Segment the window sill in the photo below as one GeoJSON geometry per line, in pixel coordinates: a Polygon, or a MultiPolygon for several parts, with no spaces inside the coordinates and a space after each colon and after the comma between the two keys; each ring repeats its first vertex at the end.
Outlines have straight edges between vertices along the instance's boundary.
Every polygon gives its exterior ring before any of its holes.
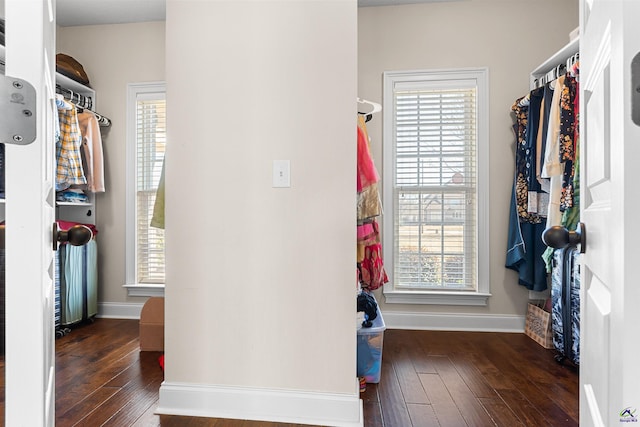
{"type": "Polygon", "coordinates": [[[412,291],[384,291],[385,303],[392,304],[423,304],[446,305],[469,306],[486,306],[491,293],[465,292],[446,292],[412,291]]]}
{"type": "Polygon", "coordinates": [[[122,287],[127,288],[128,296],[141,297],[164,297],[164,292],[165,284],[127,284],[122,287]]]}

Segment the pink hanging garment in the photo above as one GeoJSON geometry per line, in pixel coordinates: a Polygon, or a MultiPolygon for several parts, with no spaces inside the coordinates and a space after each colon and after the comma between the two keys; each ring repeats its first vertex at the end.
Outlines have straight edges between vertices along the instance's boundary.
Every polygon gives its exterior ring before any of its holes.
{"type": "Polygon", "coordinates": [[[363,188],[369,187],[372,184],[376,183],[379,179],[379,177],[369,150],[368,138],[365,129],[364,131],[359,125],[357,128],[357,191],[362,192],[363,188]]]}
{"type": "Polygon", "coordinates": [[[382,253],[382,245],[379,243],[365,247],[365,253],[364,258],[361,263],[361,286],[369,290],[374,290],[380,288],[384,283],[388,282],[388,278],[383,266],[382,253]]]}

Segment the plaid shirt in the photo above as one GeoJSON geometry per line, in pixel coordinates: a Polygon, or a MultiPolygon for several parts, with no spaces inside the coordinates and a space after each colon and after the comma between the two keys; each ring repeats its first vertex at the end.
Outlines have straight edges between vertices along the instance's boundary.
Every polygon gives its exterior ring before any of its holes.
{"type": "Polygon", "coordinates": [[[56,177],[56,190],[60,191],[74,184],[86,184],[86,180],[83,169],[80,149],[82,141],[78,123],[76,107],[73,105],[71,109],[58,109],[58,113],[60,126],[60,137],[56,142],[56,160],[57,164],[56,177]]]}

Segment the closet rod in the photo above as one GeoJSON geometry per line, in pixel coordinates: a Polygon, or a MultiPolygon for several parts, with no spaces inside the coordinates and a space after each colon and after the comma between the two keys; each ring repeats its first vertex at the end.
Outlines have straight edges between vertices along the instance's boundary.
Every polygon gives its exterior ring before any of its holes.
{"type": "Polygon", "coordinates": [[[560,65],[565,65],[568,59],[580,51],[579,47],[580,45],[579,38],[575,38],[540,65],[533,70],[530,74],[530,88],[533,89],[545,83],[538,83],[541,79],[552,72],[555,72],[560,65]]]}
{"type": "Polygon", "coordinates": [[[66,88],[61,87],[60,85],[56,85],[56,92],[64,97],[64,99],[76,106],[76,107],[80,113],[85,109],[92,112],[96,117],[100,126],[107,127],[111,126],[111,120],[105,116],[98,113],[93,110],[93,102],[92,98],[83,95],[66,88]]]}
{"type": "Polygon", "coordinates": [[[543,75],[539,77],[534,79],[533,83],[533,87],[536,88],[540,87],[557,79],[563,74],[571,71],[573,66],[578,62],[579,58],[579,53],[576,53],[567,58],[565,62],[559,64],[555,67],[543,75]]]}

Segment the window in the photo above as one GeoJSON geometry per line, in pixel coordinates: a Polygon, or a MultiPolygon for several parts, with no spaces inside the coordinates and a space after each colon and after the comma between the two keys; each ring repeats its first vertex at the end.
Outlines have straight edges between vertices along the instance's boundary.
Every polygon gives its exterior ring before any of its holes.
{"type": "Polygon", "coordinates": [[[386,302],[485,305],[489,294],[488,261],[488,181],[487,174],[488,152],[487,131],[488,96],[487,69],[468,70],[403,72],[386,72],[384,78],[383,202],[385,207],[384,226],[384,259],[390,282],[384,286],[386,302]]]}
{"type": "Polygon", "coordinates": [[[151,226],[157,192],[163,166],[166,143],[166,112],[165,87],[163,83],[146,83],[144,84],[129,84],[128,89],[127,122],[127,167],[126,284],[130,295],[141,296],[162,295],[165,281],[165,256],[164,229],[151,226]]]}

